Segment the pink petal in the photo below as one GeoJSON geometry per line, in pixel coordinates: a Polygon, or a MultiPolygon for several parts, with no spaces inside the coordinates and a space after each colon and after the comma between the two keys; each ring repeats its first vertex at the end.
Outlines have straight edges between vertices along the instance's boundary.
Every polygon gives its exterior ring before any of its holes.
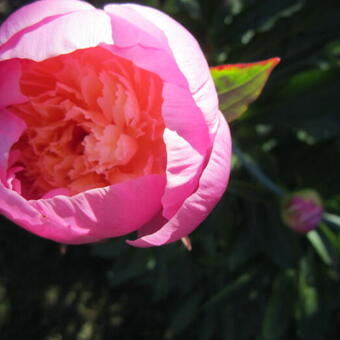
{"type": "MultiPolygon", "coordinates": [[[[197,191],[187,199],[174,216],[166,223],[153,233],[142,237],[134,241],[126,241],[131,245],[139,247],[144,247],[157,246],[178,240],[192,232],[207,216],[216,204],[222,195],[225,189],[229,178],[231,151],[231,140],[228,126],[222,115],[220,114],[219,124],[211,155],[207,165],[202,174],[197,191]]],[[[141,229],[140,231],[142,235],[145,231],[141,229]]]]}
{"type": "Polygon", "coordinates": [[[147,235],[152,234],[155,232],[163,225],[168,221],[162,214],[162,210],[161,210],[155,215],[145,224],[137,231],[138,237],[142,237],[147,235]]]}
{"type": "Polygon", "coordinates": [[[4,183],[6,182],[8,163],[9,153],[10,149],[14,143],[18,140],[25,128],[26,127],[23,121],[15,116],[11,113],[4,109],[0,109],[0,141],[1,139],[0,148],[0,178],[4,183]]]}
{"type": "MultiPolygon", "coordinates": [[[[137,28],[134,34],[130,33],[130,38],[125,45],[134,45],[138,42],[144,46],[152,46],[158,48],[164,49],[164,43],[166,40],[172,55],[175,59],[178,67],[188,83],[190,90],[194,97],[196,103],[203,113],[210,132],[214,135],[217,127],[216,123],[217,119],[218,105],[218,101],[213,80],[212,80],[206,60],[195,38],[180,24],[164,13],[150,7],[133,4],[125,5],[109,5],[104,8],[105,11],[110,11],[114,16],[120,15],[131,24],[137,28]],[[164,34],[165,40],[160,33],[160,31],[164,34]],[[141,33],[144,32],[144,37],[141,33]]],[[[121,40],[125,40],[125,36],[122,36],[121,40]]],[[[120,46],[119,42],[116,43],[120,46]]]]}
{"type": "MultiPolygon", "coordinates": [[[[215,118],[217,110],[217,96],[214,87],[207,89],[204,84],[211,79],[208,66],[201,51],[193,37],[180,25],[161,12],[155,10],[155,21],[145,18],[142,10],[147,7],[135,5],[107,5],[104,9],[112,18],[112,26],[114,46],[109,48],[116,54],[133,61],[136,65],[159,75],[165,83],[163,93],[164,102],[163,109],[163,115],[167,127],[177,132],[196,148],[205,153],[207,144],[210,144],[205,114],[193,99],[198,93],[200,88],[206,91],[205,96],[214,101],[215,118]],[[181,65],[174,54],[173,46],[169,46],[167,33],[154,24],[158,15],[158,21],[166,21],[171,23],[169,32],[173,24],[174,33],[188,37],[185,39],[178,39],[176,50],[185,53],[190,60],[190,64],[181,65]],[[187,74],[191,72],[198,74],[196,78],[187,78],[187,74]],[[182,124],[195,121],[195,124],[182,124]],[[184,73],[182,69],[189,69],[184,73]]],[[[213,129],[212,137],[216,134],[213,129]]]]}
{"type": "MultiPolygon", "coordinates": [[[[109,16],[103,11],[89,9],[70,13],[49,18],[18,33],[0,47],[0,59],[4,60],[14,58],[25,58],[37,61],[44,60],[62,54],[70,53],[78,49],[93,47],[101,43],[112,44],[112,34],[110,20],[109,16]]],[[[46,4],[55,2],[50,0],[45,0],[46,4]]]]}
{"type": "Polygon", "coordinates": [[[184,89],[171,83],[165,83],[163,89],[163,94],[164,100],[162,110],[163,108],[163,117],[167,128],[177,132],[184,139],[194,148],[203,155],[211,148],[211,140],[207,126],[203,118],[202,112],[199,110],[190,93],[184,89]]]}
{"type": "Polygon", "coordinates": [[[198,185],[198,181],[203,167],[203,163],[211,148],[211,142],[208,136],[207,128],[205,124],[200,125],[196,106],[193,106],[191,98],[181,93],[182,89],[172,84],[165,84],[164,89],[164,95],[163,114],[167,129],[164,135],[167,153],[167,169],[166,167],[167,183],[165,193],[162,199],[163,207],[163,213],[166,218],[171,218],[186,198],[194,192],[198,185]]]}
{"type": "Polygon", "coordinates": [[[141,44],[146,47],[151,47],[163,50],[169,48],[163,32],[156,27],[152,21],[146,20],[136,11],[134,7],[139,7],[138,5],[116,4],[109,4],[104,7],[104,11],[112,16],[112,30],[115,37],[115,43],[121,47],[132,47],[141,44]]]}
{"type": "Polygon", "coordinates": [[[27,230],[37,235],[63,243],[81,243],[80,239],[83,243],[92,241],[92,237],[87,235],[89,233],[88,230],[81,229],[74,225],[67,225],[66,223],[60,224],[46,216],[43,215],[26,200],[16,192],[6,188],[0,183],[0,212],[5,216],[27,230]]]}
{"type": "MultiPolygon", "coordinates": [[[[28,201],[28,204],[51,222],[51,227],[47,226],[43,234],[36,227],[29,225],[25,227],[32,232],[53,240],[61,242],[60,236],[55,237],[53,233],[54,224],[57,224],[64,229],[64,235],[63,243],[84,243],[112,237],[116,237],[127,234],[137,229],[153,217],[161,207],[160,201],[164,190],[165,181],[164,176],[158,175],[150,175],[127,181],[107,187],[90,190],[81,193],[72,197],[58,195],[48,199],[43,199],[28,201]],[[79,238],[71,233],[72,238],[68,239],[69,229],[71,228],[74,232],[79,232],[79,238]]],[[[17,222],[17,217],[12,219],[17,222]]]]}
{"type": "Polygon", "coordinates": [[[179,40],[178,51],[183,49],[195,64],[183,64],[183,68],[187,67],[200,75],[207,74],[201,79],[192,79],[192,89],[189,85],[176,59],[168,43],[167,32],[154,25],[154,21],[147,19],[137,11],[141,6],[127,5],[107,5],[104,10],[111,15],[112,19],[114,46],[108,48],[114,53],[131,60],[140,67],[155,73],[161,77],[164,82],[162,112],[166,127],[174,132],[172,136],[178,136],[178,141],[166,141],[168,158],[167,173],[167,186],[163,200],[165,216],[169,218],[183,202],[185,198],[197,188],[200,169],[202,168],[202,163],[211,148],[211,142],[214,138],[216,126],[209,132],[205,115],[195,102],[193,96],[198,95],[205,99],[215,101],[213,109],[217,110],[217,101],[215,88],[206,89],[206,85],[211,81],[209,70],[204,58],[194,38],[180,25],[156,10],[155,15],[171,23],[174,27],[174,34],[185,35],[187,39],[179,40]],[[186,171],[179,174],[180,162],[186,171]],[[185,155],[186,159],[182,158],[178,160],[178,155],[185,155]],[[198,73],[197,68],[202,68],[198,73]],[[181,175],[181,181],[177,181],[181,175]],[[197,88],[193,85],[195,81],[197,88]],[[202,91],[197,89],[202,87],[202,91]],[[196,91],[195,95],[192,90],[196,91]]]}
{"type": "Polygon", "coordinates": [[[46,0],[44,1],[36,1],[28,5],[22,7],[15,12],[6,20],[2,24],[0,28],[0,45],[5,43],[15,35],[28,28],[39,23],[47,18],[72,12],[73,11],[78,11],[92,9],[94,7],[85,2],[73,0],[46,0]]]}
{"type": "MultiPolygon", "coordinates": [[[[104,7],[105,12],[111,17],[111,21],[114,44],[113,49],[114,53],[131,60],[140,67],[158,74],[163,80],[177,84],[182,87],[187,86],[187,82],[184,76],[179,70],[167,43],[167,40],[162,31],[150,22],[146,20],[132,9],[128,8],[127,5],[117,4],[112,4],[104,7]],[[150,58],[145,58],[146,53],[150,58]]],[[[110,50],[113,46],[107,46],[110,50]]]]}
{"type": "Polygon", "coordinates": [[[56,188],[58,189],[53,189],[44,194],[43,199],[48,199],[58,195],[70,196],[70,191],[66,188],[56,188]]]}
{"type": "Polygon", "coordinates": [[[21,103],[26,101],[27,99],[21,92],[19,85],[19,82],[21,74],[21,65],[19,61],[14,59],[15,60],[4,61],[0,62],[0,107],[5,107],[8,105],[21,103]]]}
{"type": "MultiPolygon", "coordinates": [[[[20,172],[23,168],[21,167],[12,167],[7,171],[6,182],[4,183],[6,187],[12,190],[14,190],[20,194],[21,194],[21,183],[16,177],[16,173],[20,172]]],[[[7,162],[10,163],[10,162],[11,161],[7,162]]]]}
{"type": "Polygon", "coordinates": [[[174,131],[165,128],[164,139],[167,151],[167,167],[166,171],[167,181],[167,186],[164,194],[162,198],[163,210],[163,216],[169,219],[174,215],[185,199],[193,193],[197,188],[199,177],[201,173],[204,157],[191,146],[186,140],[181,137],[174,131]]]}

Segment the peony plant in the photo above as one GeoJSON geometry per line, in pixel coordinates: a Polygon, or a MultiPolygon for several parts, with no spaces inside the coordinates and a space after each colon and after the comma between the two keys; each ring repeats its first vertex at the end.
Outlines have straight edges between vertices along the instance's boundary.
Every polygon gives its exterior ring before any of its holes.
{"type": "Polygon", "coordinates": [[[230,170],[231,140],[228,125],[219,108],[218,96],[211,72],[222,95],[226,116],[230,109],[239,114],[251,100],[256,98],[276,61],[271,60],[260,64],[244,65],[210,70],[198,43],[185,28],[165,14],[153,8],[132,4],[110,4],[100,10],[85,2],[76,0],[40,0],[23,7],[11,15],[0,27],[0,212],[15,223],[34,234],[65,244],[81,244],[124,235],[137,231],[138,239],[126,241],[131,245],[139,247],[158,246],[184,238],[204,220],[221,197],[227,185],[230,170]],[[235,86],[225,88],[229,76],[235,86]],[[235,70],[243,76],[235,78],[235,70]]]}

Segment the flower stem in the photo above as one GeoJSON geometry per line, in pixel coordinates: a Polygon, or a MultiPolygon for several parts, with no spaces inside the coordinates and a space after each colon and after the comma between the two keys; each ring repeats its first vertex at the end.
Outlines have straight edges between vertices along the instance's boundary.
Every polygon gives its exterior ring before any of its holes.
{"type": "Polygon", "coordinates": [[[234,153],[238,158],[242,164],[253,177],[270,190],[275,194],[279,196],[283,196],[286,192],[276,184],[254,163],[247,160],[244,154],[243,153],[236,144],[237,143],[233,142],[233,151],[234,153]]]}

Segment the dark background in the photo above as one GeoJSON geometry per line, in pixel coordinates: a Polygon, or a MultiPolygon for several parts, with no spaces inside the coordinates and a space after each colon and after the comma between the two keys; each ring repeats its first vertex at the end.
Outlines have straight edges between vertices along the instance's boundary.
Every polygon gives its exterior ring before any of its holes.
{"type": "MultiPolygon", "coordinates": [[[[284,340],[339,340],[340,329],[340,225],[322,223],[318,229],[319,241],[314,243],[306,236],[296,234],[283,224],[280,217],[280,200],[265,187],[252,178],[235,156],[229,188],[221,201],[209,218],[192,235],[193,251],[189,253],[180,243],[153,249],[138,249],[127,246],[122,238],[100,244],[68,247],[64,255],[59,244],[33,236],[1,217],[0,250],[0,340],[104,340],[113,339],[284,340]]],[[[151,0],[138,2],[162,9],[185,25],[199,41],[211,65],[254,61],[280,56],[282,61],[271,77],[261,97],[240,120],[231,123],[233,137],[247,158],[253,161],[276,183],[289,191],[312,187],[321,195],[327,212],[340,215],[340,1],[318,0],[151,0]]],[[[11,12],[29,1],[0,0],[0,20],[5,19],[11,12]]],[[[106,1],[90,1],[100,8],[106,1]]]]}

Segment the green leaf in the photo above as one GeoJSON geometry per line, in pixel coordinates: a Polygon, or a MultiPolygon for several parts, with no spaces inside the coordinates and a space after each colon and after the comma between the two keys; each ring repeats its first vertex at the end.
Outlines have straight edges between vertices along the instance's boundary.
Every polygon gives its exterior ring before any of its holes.
{"type": "Polygon", "coordinates": [[[255,205],[254,207],[253,218],[256,218],[258,222],[256,226],[258,234],[258,241],[260,246],[272,262],[282,268],[294,268],[299,257],[300,249],[295,234],[284,226],[280,220],[280,217],[278,213],[279,209],[278,205],[274,203],[275,204],[269,204],[262,209],[255,205]]]}
{"type": "Polygon", "coordinates": [[[225,116],[228,122],[230,122],[237,118],[246,111],[249,104],[258,98],[273,68],[279,63],[280,59],[278,58],[273,58],[268,60],[252,63],[251,63],[215,66],[211,68],[211,73],[217,89],[220,105],[220,109],[225,116]]]}
{"type": "Polygon", "coordinates": [[[340,229],[340,216],[335,215],[335,214],[326,213],[325,212],[323,217],[326,222],[329,222],[334,226],[340,229]]]}
{"type": "Polygon", "coordinates": [[[333,270],[340,272],[340,250],[339,233],[334,231],[325,224],[326,223],[321,222],[319,228],[319,235],[323,242],[327,252],[330,259],[330,261],[329,265],[331,265],[333,270]]]}
{"type": "Polygon", "coordinates": [[[295,298],[296,290],[296,276],[294,271],[289,269],[279,273],[273,285],[273,291],[267,304],[261,331],[263,340],[272,340],[281,338],[288,327],[293,310],[293,302],[295,298]]]}
{"type": "Polygon", "coordinates": [[[209,311],[211,312],[205,313],[204,319],[201,322],[202,327],[196,329],[197,331],[198,340],[208,340],[212,339],[217,327],[218,327],[217,322],[217,312],[218,311],[214,310],[209,311]]]}
{"type": "Polygon", "coordinates": [[[260,277],[263,277],[264,273],[264,266],[256,266],[250,269],[246,272],[238,276],[235,280],[231,282],[227,282],[223,288],[217,292],[211,297],[209,299],[202,307],[202,311],[210,308],[217,303],[219,303],[226,300],[237,296],[244,291],[249,289],[254,285],[258,284],[260,281],[260,277]]]}
{"type": "MultiPolygon", "coordinates": [[[[333,301],[337,299],[333,297],[326,299],[325,293],[329,288],[329,279],[324,277],[325,272],[318,269],[317,262],[315,255],[311,248],[310,248],[305,257],[301,260],[298,275],[298,295],[295,316],[298,335],[298,338],[302,340],[323,340],[327,338],[326,334],[329,326],[330,308],[330,304],[326,301],[333,301]],[[324,286],[325,282],[328,285],[324,286]]],[[[334,291],[331,290],[331,293],[334,297],[334,291]]]]}
{"type": "Polygon", "coordinates": [[[326,265],[331,265],[332,261],[331,256],[327,247],[327,246],[316,230],[313,230],[307,233],[307,237],[310,242],[314,248],[315,250],[326,265]]]}
{"type": "Polygon", "coordinates": [[[199,291],[191,294],[182,300],[178,300],[178,306],[175,311],[174,316],[171,321],[168,329],[166,332],[166,338],[169,339],[173,338],[182,331],[193,321],[196,316],[198,312],[200,303],[202,299],[202,293],[203,292],[199,291]]]}

